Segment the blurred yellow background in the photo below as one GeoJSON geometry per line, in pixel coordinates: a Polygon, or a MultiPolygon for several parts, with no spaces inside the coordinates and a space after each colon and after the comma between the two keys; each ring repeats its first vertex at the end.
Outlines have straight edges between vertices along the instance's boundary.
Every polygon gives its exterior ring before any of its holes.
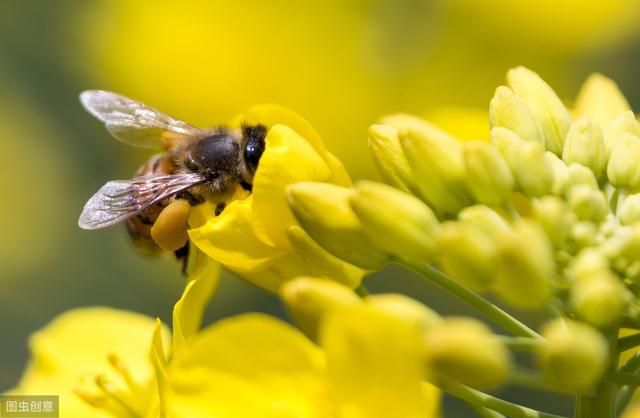
{"type": "MultiPolygon", "coordinates": [[[[72,307],[98,304],[130,309],[166,319],[183,286],[178,267],[171,259],[149,260],[138,257],[129,246],[121,227],[93,233],[78,230],[76,219],[86,199],[108,179],[128,178],[149,154],[110,139],[100,124],[82,111],[76,97],[87,87],[113,90],[138,99],[190,123],[203,126],[223,123],[252,104],[268,102],[282,104],[305,116],[320,131],[328,148],[341,158],[355,179],[376,177],[366,146],[368,126],[385,113],[404,111],[425,115],[465,138],[485,135],[489,125],[484,117],[489,100],[510,66],[524,65],[536,71],[564,97],[574,97],[578,86],[590,72],[599,71],[618,81],[633,106],[640,101],[640,84],[636,75],[640,61],[639,2],[632,0],[458,0],[244,1],[149,1],[111,0],[71,1],[3,0],[0,4],[0,183],[3,191],[0,225],[0,392],[14,385],[26,361],[26,337],[57,314],[72,307]]],[[[207,320],[254,309],[282,315],[278,300],[228,276],[210,308],[207,320]]],[[[393,267],[371,277],[369,286],[373,291],[398,290],[423,295],[423,300],[445,313],[472,313],[449,297],[393,267]]],[[[465,416],[465,407],[448,401],[447,416],[465,416]]],[[[571,407],[567,400],[553,398],[559,414],[571,407]]],[[[509,396],[517,400],[519,391],[511,388],[509,396]]]]}

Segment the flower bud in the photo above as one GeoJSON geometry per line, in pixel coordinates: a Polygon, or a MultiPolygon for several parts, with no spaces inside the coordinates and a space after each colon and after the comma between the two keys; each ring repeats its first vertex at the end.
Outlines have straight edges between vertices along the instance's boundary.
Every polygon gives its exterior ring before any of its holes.
{"type": "Polygon", "coordinates": [[[367,236],[362,225],[352,210],[348,200],[354,192],[350,189],[326,183],[302,182],[288,186],[287,192],[290,206],[297,220],[308,234],[318,243],[329,252],[339,258],[357,266],[367,269],[379,269],[389,260],[389,256],[378,249],[367,236]]]}
{"type": "Polygon", "coordinates": [[[587,116],[596,123],[603,129],[617,116],[623,112],[629,110],[629,104],[615,82],[601,74],[594,73],[586,80],[580,90],[575,103],[574,110],[576,114],[587,116]]]}
{"type": "Polygon", "coordinates": [[[480,291],[487,290],[494,282],[496,275],[496,266],[497,248],[495,239],[474,225],[462,222],[449,221],[444,223],[438,237],[441,253],[440,261],[444,270],[455,279],[473,289],[480,291]]]}
{"type": "Polygon", "coordinates": [[[623,415],[622,413],[621,418],[640,418],[640,401],[636,400],[637,401],[632,402],[630,406],[626,409],[625,409],[623,415]]]}
{"type": "Polygon", "coordinates": [[[435,210],[442,213],[455,213],[468,204],[470,200],[465,184],[465,172],[462,145],[458,140],[423,120],[403,115],[395,115],[384,118],[384,122],[399,127],[401,144],[413,173],[421,196],[435,210]]]}
{"type": "Polygon", "coordinates": [[[555,196],[545,196],[534,202],[533,208],[533,216],[542,227],[556,250],[565,246],[572,225],[577,219],[563,199],[555,196]]]}
{"type": "Polygon", "coordinates": [[[176,199],[163,209],[151,228],[150,234],[153,240],[162,248],[169,251],[175,251],[183,247],[188,242],[188,220],[191,213],[191,207],[187,200],[181,199],[176,199]]]}
{"type": "Polygon", "coordinates": [[[640,137],[629,134],[623,134],[621,138],[613,146],[607,168],[607,175],[611,184],[615,187],[620,188],[625,188],[633,190],[640,187],[640,164],[637,163],[640,161],[640,137]]]}
{"type": "Polygon", "coordinates": [[[551,192],[555,195],[562,195],[564,192],[566,184],[568,180],[569,174],[569,168],[565,162],[553,153],[546,151],[544,156],[547,161],[547,163],[551,168],[553,180],[552,183],[551,192]]]}
{"type": "Polygon", "coordinates": [[[594,244],[596,240],[598,233],[598,227],[594,223],[587,221],[580,221],[573,224],[571,228],[570,235],[570,239],[577,247],[582,248],[590,246],[594,244]]]}
{"type": "Polygon", "coordinates": [[[287,228],[287,236],[292,246],[295,253],[300,259],[304,261],[305,273],[320,278],[326,278],[351,288],[356,288],[360,283],[366,271],[360,268],[346,262],[336,257],[323,248],[315,241],[298,225],[293,225],[287,228]]]}
{"type": "Polygon", "coordinates": [[[605,148],[606,148],[607,158],[610,158],[611,152],[616,143],[626,134],[630,134],[637,137],[640,137],[640,124],[632,111],[626,111],[617,116],[606,128],[604,132],[605,148]]]}
{"type": "Polygon", "coordinates": [[[517,307],[528,308],[537,308],[541,306],[548,300],[552,293],[551,278],[553,274],[554,266],[552,248],[550,243],[540,226],[534,223],[525,221],[514,222],[513,233],[505,235],[500,241],[497,263],[498,274],[495,289],[498,294],[508,302],[517,307]]]}
{"type": "Polygon", "coordinates": [[[418,328],[422,333],[430,330],[442,322],[440,315],[423,304],[413,299],[401,294],[378,294],[366,297],[365,301],[367,305],[382,313],[392,316],[403,322],[410,324],[418,328]]]}
{"type": "Polygon", "coordinates": [[[570,280],[575,281],[579,280],[585,277],[591,276],[595,272],[599,272],[609,270],[609,262],[603,253],[597,249],[593,248],[587,248],[580,251],[571,263],[566,272],[567,275],[570,280]]]}
{"type": "Polygon", "coordinates": [[[482,389],[496,387],[504,383],[510,371],[511,365],[511,359],[510,354],[504,345],[495,337],[487,326],[474,318],[445,318],[441,324],[433,328],[426,336],[427,364],[432,371],[473,387],[482,389]]]}
{"type": "Polygon", "coordinates": [[[517,163],[514,172],[514,176],[518,185],[524,194],[530,197],[538,197],[550,193],[553,185],[553,173],[552,168],[547,159],[543,148],[541,144],[532,142],[523,142],[517,149],[517,163]]]}
{"type": "Polygon", "coordinates": [[[500,127],[495,127],[491,129],[491,142],[501,154],[504,158],[512,172],[516,171],[518,163],[518,150],[523,140],[516,134],[508,129],[500,127]]]}
{"type": "Polygon", "coordinates": [[[377,247],[391,254],[421,261],[431,261],[437,252],[435,236],[439,227],[439,222],[429,207],[419,199],[414,196],[384,184],[368,181],[360,181],[355,187],[350,199],[351,206],[364,228],[365,233],[377,247]]]}
{"type": "Polygon", "coordinates": [[[598,183],[596,178],[593,172],[589,168],[577,163],[573,163],[568,166],[567,177],[565,183],[564,193],[567,194],[568,191],[576,185],[586,185],[593,189],[598,189],[598,183]]]}
{"type": "Polygon", "coordinates": [[[585,324],[566,319],[557,319],[544,325],[541,333],[547,341],[540,348],[538,352],[538,362],[541,369],[549,378],[566,390],[579,392],[587,390],[594,385],[604,372],[608,361],[608,347],[605,338],[595,329],[585,324]]]}
{"type": "Polygon", "coordinates": [[[620,208],[618,213],[620,222],[624,225],[630,225],[636,222],[640,221],[640,193],[638,193],[627,196],[620,208]]]}
{"type": "Polygon", "coordinates": [[[592,170],[596,177],[599,178],[603,176],[607,161],[603,137],[600,128],[595,124],[589,121],[586,117],[582,117],[572,124],[567,134],[565,141],[562,155],[562,159],[568,164],[575,163],[579,163],[592,170]]]}
{"type": "Polygon", "coordinates": [[[521,138],[526,141],[535,141],[545,145],[544,133],[537,121],[533,116],[521,98],[517,95],[509,88],[505,86],[500,86],[496,90],[493,98],[490,103],[490,127],[503,127],[512,131],[521,138]]]}
{"type": "Polygon", "coordinates": [[[574,283],[571,289],[570,298],[575,311],[583,320],[594,326],[601,328],[607,328],[618,324],[626,306],[630,300],[630,293],[621,281],[609,269],[604,270],[595,270],[588,272],[574,283]]]}
{"type": "Polygon", "coordinates": [[[463,152],[467,175],[467,185],[473,197],[477,202],[492,205],[500,205],[506,201],[514,186],[514,179],[509,167],[502,156],[495,147],[488,143],[479,141],[469,141],[464,144],[463,152]]]}
{"type": "Polygon", "coordinates": [[[397,188],[406,192],[411,192],[416,190],[415,181],[412,173],[401,146],[399,137],[398,128],[389,125],[377,124],[371,126],[369,130],[369,148],[371,151],[373,159],[382,178],[385,182],[397,188]]]}
{"type": "Polygon", "coordinates": [[[568,203],[572,210],[580,220],[598,223],[602,222],[608,213],[608,204],[607,199],[604,193],[598,189],[594,189],[586,185],[576,185],[567,191],[568,199],[568,203]]]}
{"type": "Polygon", "coordinates": [[[466,224],[475,226],[486,234],[494,237],[499,236],[510,231],[510,227],[507,221],[496,211],[484,205],[475,205],[464,208],[459,214],[457,219],[466,224]]]}
{"type": "Polygon", "coordinates": [[[350,289],[331,280],[308,277],[300,277],[284,283],[280,290],[280,296],[286,304],[289,312],[295,321],[313,340],[317,339],[318,325],[323,317],[328,311],[348,306],[354,306],[361,303],[360,298],[350,289]]]}
{"type": "Polygon", "coordinates": [[[523,101],[533,116],[538,122],[544,134],[545,140],[545,148],[559,156],[562,152],[564,139],[571,123],[571,115],[562,102],[550,86],[539,77],[536,73],[523,67],[518,67],[508,71],[507,77],[508,83],[513,90],[523,101]]]}

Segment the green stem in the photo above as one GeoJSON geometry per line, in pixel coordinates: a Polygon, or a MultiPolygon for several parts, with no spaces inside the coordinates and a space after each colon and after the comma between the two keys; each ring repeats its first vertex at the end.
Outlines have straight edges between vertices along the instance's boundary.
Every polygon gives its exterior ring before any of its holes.
{"type": "Polygon", "coordinates": [[[619,352],[623,352],[632,348],[634,348],[640,345],[640,333],[633,334],[623,337],[618,340],[618,348],[619,352]]]}
{"type": "Polygon", "coordinates": [[[617,368],[619,354],[617,345],[618,339],[618,330],[617,329],[609,334],[610,355],[608,372],[596,387],[595,395],[578,395],[576,402],[575,418],[616,418],[616,397],[617,385],[613,376],[618,375],[617,368]]]}
{"type": "Polygon", "coordinates": [[[501,342],[511,349],[515,351],[520,351],[531,352],[536,350],[541,347],[543,342],[540,338],[520,337],[513,337],[500,335],[498,338],[501,342]]]}
{"type": "MultiPolygon", "coordinates": [[[[628,404],[631,400],[636,390],[636,386],[622,386],[618,391],[616,398],[616,410],[620,416],[626,408],[628,404]]],[[[621,372],[636,373],[640,371],[640,352],[636,352],[620,369],[621,372]]]]}
{"type": "Polygon", "coordinates": [[[542,338],[539,334],[474,291],[464,286],[446,274],[428,264],[416,262],[408,260],[400,260],[400,263],[413,270],[431,281],[469,304],[504,328],[506,330],[517,336],[535,338],[542,338]]]}
{"type": "Polygon", "coordinates": [[[542,412],[520,405],[512,403],[468,387],[448,378],[440,377],[434,384],[450,394],[468,403],[477,405],[481,407],[490,409],[511,418],[565,418],[561,416],[542,412]]]}
{"type": "Polygon", "coordinates": [[[575,392],[572,392],[554,384],[547,379],[544,375],[538,372],[521,368],[517,368],[511,372],[509,379],[509,383],[516,385],[549,392],[567,394],[575,395],[575,392]]]}

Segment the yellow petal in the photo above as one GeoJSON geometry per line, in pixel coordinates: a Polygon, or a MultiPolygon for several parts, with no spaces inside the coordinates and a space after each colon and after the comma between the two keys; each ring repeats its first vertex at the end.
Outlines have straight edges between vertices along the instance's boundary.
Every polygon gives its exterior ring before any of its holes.
{"type": "Polygon", "coordinates": [[[202,252],[235,272],[241,273],[255,271],[266,267],[273,259],[283,256],[284,252],[275,249],[267,245],[257,237],[250,223],[253,197],[242,200],[234,200],[219,216],[210,218],[208,222],[202,226],[189,231],[190,238],[202,252]]]}
{"type": "Polygon", "coordinates": [[[219,264],[205,256],[196,249],[196,253],[190,256],[190,262],[191,257],[201,259],[201,264],[193,271],[189,275],[190,280],[187,284],[180,299],[175,305],[173,312],[173,347],[174,357],[184,350],[186,345],[196,334],[200,326],[204,310],[216,287],[218,282],[220,271],[219,264]]]}
{"type": "MultiPolygon", "coordinates": [[[[101,374],[109,376],[115,374],[107,359],[109,355],[115,353],[130,367],[131,374],[137,382],[146,383],[152,378],[152,368],[148,358],[149,341],[154,329],[155,324],[153,319],[136,313],[105,308],[94,307],[76,309],[62,314],[44,328],[32,335],[29,344],[31,352],[31,359],[18,385],[12,392],[16,394],[59,394],[61,417],[89,416],[94,417],[109,417],[110,415],[91,407],[72,391],[77,388],[85,381],[101,374]]],[[[163,334],[168,335],[166,328],[162,328],[163,334]]]]}
{"type": "Polygon", "coordinates": [[[599,125],[601,129],[605,129],[613,119],[622,113],[630,109],[629,104],[617,85],[614,81],[600,74],[594,73],[588,78],[581,88],[576,100],[574,111],[576,116],[586,116],[591,120],[599,125]]]}
{"type": "Polygon", "coordinates": [[[425,412],[433,408],[428,404],[422,387],[423,367],[419,334],[416,327],[367,306],[357,306],[329,314],[321,330],[321,345],[326,350],[329,384],[341,418],[351,418],[426,417],[425,412]]]}
{"type": "Polygon", "coordinates": [[[278,124],[283,124],[291,128],[308,141],[315,150],[325,161],[331,169],[332,173],[331,177],[329,181],[346,187],[351,184],[350,178],[341,162],[337,158],[327,151],[318,133],[309,122],[296,113],[288,109],[278,105],[272,104],[265,104],[252,107],[242,114],[235,118],[232,124],[238,126],[242,123],[260,123],[270,128],[278,124]]]}
{"type": "Polygon", "coordinates": [[[256,235],[267,244],[277,248],[291,249],[285,230],[290,226],[298,224],[290,210],[285,193],[285,189],[287,185],[303,181],[325,181],[330,177],[331,171],[327,164],[308,142],[295,131],[285,125],[275,125],[270,130],[266,139],[267,145],[254,179],[253,188],[253,201],[251,219],[256,235]]]}
{"type": "Polygon", "coordinates": [[[281,321],[262,314],[247,314],[221,321],[201,332],[185,354],[171,364],[168,371],[172,386],[170,406],[176,417],[246,416],[267,417],[329,417],[324,412],[328,402],[321,377],[324,361],[321,352],[298,331],[281,321]]]}

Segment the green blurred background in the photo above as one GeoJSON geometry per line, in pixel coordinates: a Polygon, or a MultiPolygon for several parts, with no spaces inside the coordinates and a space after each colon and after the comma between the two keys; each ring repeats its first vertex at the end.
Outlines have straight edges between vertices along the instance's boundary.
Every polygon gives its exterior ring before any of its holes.
{"type": "MultiPolygon", "coordinates": [[[[341,158],[355,178],[376,178],[366,147],[367,127],[383,114],[401,110],[424,115],[465,138],[487,136],[486,110],[489,100],[510,66],[525,65],[540,73],[569,102],[590,72],[599,71],[617,80],[634,108],[640,101],[640,86],[636,69],[640,60],[640,32],[636,29],[640,6],[636,0],[520,0],[474,0],[226,1],[71,1],[1,0],[0,5],[0,180],[2,195],[0,210],[0,393],[16,384],[27,359],[27,336],[64,310],[79,306],[106,305],[145,313],[167,321],[184,284],[177,265],[170,257],[153,260],[138,257],[127,242],[122,227],[89,233],[76,227],[77,217],[86,199],[108,179],[128,178],[149,154],[110,139],[99,123],[83,112],[76,98],[81,90],[91,88],[109,89],[134,97],[191,123],[204,126],[223,123],[253,103],[276,102],[299,112],[318,128],[329,149],[341,158]]],[[[258,310],[283,315],[280,301],[227,274],[207,314],[207,322],[235,313],[258,310]]],[[[367,285],[373,291],[401,291],[417,297],[446,314],[474,314],[469,309],[409,273],[393,266],[371,276],[367,285]]],[[[562,414],[571,410],[570,399],[540,393],[531,399],[520,388],[507,388],[503,396],[562,414]]],[[[468,416],[469,411],[458,402],[446,399],[446,417],[468,416]]],[[[534,325],[538,318],[529,314],[525,318],[534,325]]]]}

